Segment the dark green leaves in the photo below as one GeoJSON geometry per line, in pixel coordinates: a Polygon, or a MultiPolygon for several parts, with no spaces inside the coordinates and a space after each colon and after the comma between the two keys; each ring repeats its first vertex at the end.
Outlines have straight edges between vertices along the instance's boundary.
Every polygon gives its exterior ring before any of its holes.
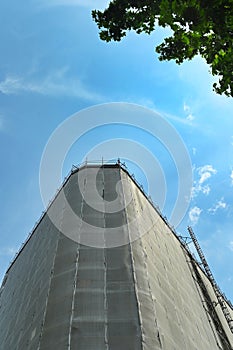
{"type": "Polygon", "coordinates": [[[188,59],[192,59],[195,55],[200,54],[207,62],[210,66],[212,74],[219,77],[219,82],[214,84],[214,88],[217,93],[233,97],[233,0],[212,0],[211,2],[204,0],[139,0],[113,0],[105,11],[93,11],[92,15],[100,30],[100,39],[107,41],[115,40],[119,41],[126,35],[128,30],[134,30],[139,34],[143,32],[149,34],[155,29],[156,25],[165,27],[168,26],[173,30],[173,35],[165,40],[155,49],[159,54],[159,60],[174,60],[179,64],[188,59]]]}

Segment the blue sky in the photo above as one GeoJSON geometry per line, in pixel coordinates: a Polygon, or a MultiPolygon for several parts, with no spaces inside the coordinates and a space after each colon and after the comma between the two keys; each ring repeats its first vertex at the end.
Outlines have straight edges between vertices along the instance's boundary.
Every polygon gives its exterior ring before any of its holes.
{"type": "MultiPolygon", "coordinates": [[[[0,108],[1,180],[0,192],[1,200],[0,223],[0,276],[2,277],[10,262],[43,210],[43,204],[40,196],[39,179],[40,162],[44,147],[55,128],[73,114],[85,108],[98,104],[114,102],[135,103],[157,111],[175,128],[182,138],[188,150],[192,162],[193,176],[192,200],[186,215],[177,230],[183,236],[187,235],[186,225],[192,225],[216,279],[228,298],[233,301],[233,160],[233,100],[216,94],[212,90],[212,84],[215,79],[209,74],[207,65],[198,57],[191,61],[178,66],[173,62],[159,62],[153,49],[169,31],[157,29],[151,36],[130,34],[120,43],[104,43],[99,40],[97,27],[91,18],[90,12],[93,7],[92,1],[86,1],[84,6],[81,0],[25,0],[23,5],[13,0],[1,3],[0,8],[1,29],[0,36],[0,108]]],[[[121,138],[129,139],[144,145],[148,149],[159,159],[166,178],[167,192],[164,214],[169,218],[172,204],[175,200],[176,170],[169,154],[145,132],[136,128],[122,125],[97,127],[75,143],[66,158],[62,172],[63,176],[68,173],[72,164],[78,164],[92,147],[106,140],[121,138]]],[[[145,183],[145,176],[136,168],[129,164],[141,183],[145,183]]],[[[108,1],[95,1],[95,8],[102,8],[108,1]]],[[[117,153],[114,148],[113,157],[117,153]]]]}

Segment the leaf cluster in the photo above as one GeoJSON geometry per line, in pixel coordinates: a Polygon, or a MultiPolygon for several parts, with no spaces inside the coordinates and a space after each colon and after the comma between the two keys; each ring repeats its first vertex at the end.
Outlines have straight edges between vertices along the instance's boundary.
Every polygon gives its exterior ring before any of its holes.
{"type": "Polygon", "coordinates": [[[169,27],[172,29],[172,35],[164,40],[156,49],[160,60],[170,60],[174,59],[179,65],[185,60],[190,60],[196,55],[201,55],[210,66],[212,74],[218,76],[219,80],[214,86],[214,90],[218,93],[233,97],[233,0],[214,0],[210,1],[202,0],[113,0],[103,12],[96,10],[92,11],[92,15],[100,30],[100,38],[108,42],[112,40],[119,41],[127,34],[127,31],[132,30],[139,34],[143,32],[149,34],[155,30],[156,26],[169,27]]]}

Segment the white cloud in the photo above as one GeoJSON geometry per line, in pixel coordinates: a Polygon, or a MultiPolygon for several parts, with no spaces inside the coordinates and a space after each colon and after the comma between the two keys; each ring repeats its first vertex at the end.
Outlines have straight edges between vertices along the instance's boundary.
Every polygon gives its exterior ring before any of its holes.
{"type": "Polygon", "coordinates": [[[195,118],[192,113],[191,111],[191,107],[184,102],[183,107],[183,109],[186,115],[186,119],[189,123],[193,121],[195,118]]]}
{"type": "Polygon", "coordinates": [[[208,213],[209,212],[213,214],[215,214],[218,209],[225,209],[227,206],[226,201],[225,203],[223,196],[212,208],[208,209],[208,213]]]}
{"type": "Polygon", "coordinates": [[[204,172],[203,174],[202,172],[200,179],[199,180],[199,184],[200,184],[204,183],[207,179],[211,177],[211,173],[209,172],[204,172]]]}
{"type": "Polygon", "coordinates": [[[35,93],[43,95],[58,96],[64,96],[77,97],[85,100],[98,101],[103,101],[103,97],[98,94],[87,89],[80,80],[74,80],[65,76],[67,69],[63,68],[52,73],[43,79],[39,81],[40,80],[29,80],[19,77],[15,77],[9,76],[4,80],[0,82],[0,92],[6,95],[25,93],[35,93]]]}
{"type": "Polygon", "coordinates": [[[189,112],[190,111],[190,107],[184,102],[183,107],[184,112],[189,112]]]}
{"type": "Polygon", "coordinates": [[[192,149],[193,156],[194,155],[196,155],[197,150],[194,146],[192,149]]]}
{"type": "Polygon", "coordinates": [[[190,121],[187,120],[187,118],[183,118],[175,115],[169,114],[163,111],[158,110],[156,106],[152,100],[145,98],[137,99],[131,98],[126,101],[130,103],[135,103],[146,107],[153,110],[163,116],[170,120],[177,122],[177,123],[186,125],[190,126],[190,121]]]}
{"type": "Polygon", "coordinates": [[[232,252],[233,250],[233,241],[232,241],[229,243],[229,247],[232,252]]]}
{"type": "Polygon", "coordinates": [[[217,173],[216,169],[214,169],[212,165],[206,165],[202,167],[200,167],[196,170],[198,170],[198,174],[199,174],[201,178],[200,177],[199,183],[201,184],[213,175],[217,173]]]}
{"type": "Polygon", "coordinates": [[[8,256],[12,257],[17,253],[18,249],[11,247],[4,247],[2,248],[1,248],[0,252],[0,256],[8,256]]]}
{"type": "Polygon", "coordinates": [[[192,225],[196,225],[199,219],[200,215],[202,211],[199,207],[195,206],[196,207],[191,208],[189,212],[189,218],[192,225]]]}
{"type": "Polygon", "coordinates": [[[187,125],[191,126],[190,125],[190,120],[189,120],[186,118],[181,118],[174,115],[162,113],[166,116],[164,117],[166,117],[171,120],[173,120],[179,123],[187,125]]]}
{"type": "Polygon", "coordinates": [[[231,180],[231,184],[233,187],[233,170],[232,170],[230,176],[231,180]]]}
{"type": "Polygon", "coordinates": [[[197,171],[199,178],[198,180],[194,181],[194,185],[192,189],[192,198],[196,196],[198,193],[202,193],[206,195],[208,195],[210,192],[210,185],[208,184],[203,185],[204,183],[214,175],[217,173],[217,170],[212,167],[214,166],[210,165],[204,165],[204,166],[197,168],[197,171]]]}
{"type": "Polygon", "coordinates": [[[201,192],[206,195],[208,195],[210,192],[210,186],[208,185],[204,185],[206,186],[201,186],[201,192]]]}
{"type": "Polygon", "coordinates": [[[192,121],[196,118],[191,114],[189,114],[186,118],[187,120],[191,122],[192,121]]]}
{"type": "Polygon", "coordinates": [[[0,82],[0,92],[7,95],[16,93],[17,91],[21,89],[21,84],[18,78],[8,77],[5,80],[0,82]]]}

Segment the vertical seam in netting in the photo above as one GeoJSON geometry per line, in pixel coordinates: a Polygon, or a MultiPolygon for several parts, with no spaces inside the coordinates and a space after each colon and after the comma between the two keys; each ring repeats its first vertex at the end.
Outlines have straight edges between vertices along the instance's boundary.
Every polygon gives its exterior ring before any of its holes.
{"type": "MultiPolygon", "coordinates": [[[[137,285],[137,279],[134,264],[134,260],[132,247],[130,231],[129,226],[127,223],[128,219],[127,220],[126,204],[123,184],[121,184],[122,188],[122,194],[123,198],[125,215],[126,219],[126,226],[128,231],[129,247],[129,251],[131,260],[132,276],[133,281],[135,298],[137,306],[137,310],[138,320],[140,331],[141,344],[141,348],[143,348],[142,341],[143,343],[143,328],[141,320],[140,301],[139,301],[137,285]]],[[[129,184],[130,191],[133,199],[133,197],[131,189],[131,184],[129,180],[128,175],[126,178],[129,184]]],[[[120,177],[122,177],[122,174],[126,174],[122,172],[120,168],[119,167],[120,177]]]]}

